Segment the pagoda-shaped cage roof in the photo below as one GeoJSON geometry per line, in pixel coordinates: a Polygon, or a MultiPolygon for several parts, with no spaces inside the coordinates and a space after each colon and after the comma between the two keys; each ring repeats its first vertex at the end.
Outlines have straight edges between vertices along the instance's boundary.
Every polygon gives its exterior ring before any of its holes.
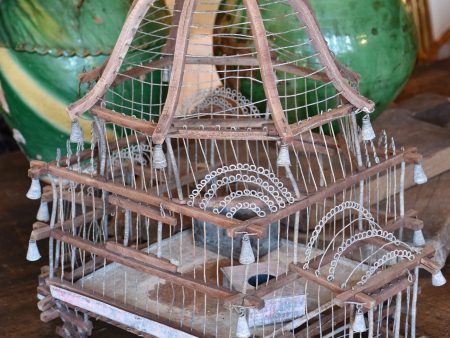
{"type": "Polygon", "coordinates": [[[83,74],[80,81],[90,83],[87,94],[68,108],[72,117],[90,110],[107,121],[118,121],[126,127],[131,127],[152,136],[152,142],[162,143],[166,136],[184,134],[195,128],[195,138],[229,138],[225,131],[233,130],[238,137],[255,139],[269,136],[289,142],[298,134],[359,110],[371,111],[374,103],[359,95],[355,87],[359,77],[335,60],[322,35],[308,3],[303,0],[258,1],[252,0],[183,0],[137,0],[132,6],[112,54],[103,67],[83,74]]]}

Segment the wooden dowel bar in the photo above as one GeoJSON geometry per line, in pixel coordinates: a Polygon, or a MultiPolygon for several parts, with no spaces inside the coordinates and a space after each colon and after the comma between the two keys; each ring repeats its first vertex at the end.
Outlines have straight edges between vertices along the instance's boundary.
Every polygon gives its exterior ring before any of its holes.
{"type": "Polygon", "coordinates": [[[441,266],[436,262],[433,260],[429,258],[422,258],[420,262],[420,266],[427,271],[432,274],[434,274],[440,271],[441,270],[441,266]]]}
{"type": "Polygon", "coordinates": [[[92,114],[106,121],[128,128],[139,131],[147,135],[152,135],[156,127],[156,124],[150,121],[142,120],[135,117],[129,116],[116,112],[110,110],[99,106],[95,106],[90,109],[92,114]]]}
{"type": "Polygon", "coordinates": [[[217,128],[218,125],[222,128],[238,127],[241,128],[260,128],[265,127],[274,129],[273,122],[262,118],[237,117],[235,118],[211,118],[199,119],[195,118],[185,119],[175,119],[172,125],[176,128],[185,128],[183,127],[192,128],[217,128]]]}
{"type": "Polygon", "coordinates": [[[185,61],[189,42],[189,38],[194,11],[196,4],[196,0],[185,0],[183,3],[182,10],[180,15],[177,34],[174,49],[174,56],[171,75],[166,99],[162,113],[160,115],[157,126],[153,134],[153,142],[157,144],[162,144],[167,134],[172,123],[181,93],[182,83],[184,77],[185,61]]]}
{"type": "Polygon", "coordinates": [[[53,297],[51,295],[47,295],[37,303],[37,306],[40,311],[46,311],[54,306],[55,304],[53,297]]]}
{"type": "MultiPolygon", "coordinates": [[[[185,61],[186,64],[201,65],[229,66],[255,67],[259,67],[259,62],[257,58],[238,55],[231,55],[229,56],[186,56],[185,61]]],[[[122,73],[118,73],[112,85],[114,86],[122,83],[130,78],[134,78],[159,70],[172,64],[173,60],[173,56],[164,56],[163,58],[149,62],[149,63],[127,70],[122,73]]],[[[283,62],[272,60],[273,68],[276,70],[322,82],[328,82],[330,80],[326,73],[313,70],[305,67],[301,67],[293,64],[287,64],[283,62]]],[[[80,83],[84,83],[96,80],[101,76],[101,72],[104,68],[100,67],[89,72],[83,73],[79,76],[80,83]]]]}
{"type": "Polygon", "coordinates": [[[390,221],[384,226],[383,225],[383,229],[390,232],[394,232],[400,228],[407,228],[413,230],[418,230],[423,229],[424,223],[423,221],[414,217],[410,217],[406,215],[405,216],[405,217],[390,221]]]}
{"type": "Polygon", "coordinates": [[[45,297],[49,295],[50,295],[50,293],[47,286],[43,284],[44,285],[39,285],[36,290],[37,290],[37,295],[39,295],[45,297]]]}
{"type": "Polygon", "coordinates": [[[133,201],[137,201],[169,210],[173,212],[178,213],[210,223],[217,225],[226,229],[237,227],[242,222],[234,219],[230,219],[222,215],[217,215],[211,212],[191,207],[173,202],[167,198],[158,196],[151,195],[143,191],[137,190],[115,183],[106,181],[103,177],[92,177],[88,175],[71,171],[65,168],[61,168],[53,165],[49,165],[48,170],[51,174],[72,181],[94,187],[95,188],[104,190],[127,198],[133,201]]]}
{"type": "Polygon", "coordinates": [[[51,235],[54,239],[59,240],[67,244],[72,245],[81,250],[84,250],[113,262],[126,266],[135,270],[161,278],[176,285],[200,292],[219,299],[226,299],[227,297],[234,296],[236,293],[224,288],[202,282],[186,276],[182,276],[181,274],[169,271],[165,269],[148,264],[131,257],[127,257],[115,252],[109,250],[103,245],[95,244],[91,242],[68,234],[58,230],[52,230],[51,235]]]}
{"type": "Polygon", "coordinates": [[[284,113],[281,103],[277,87],[277,81],[272,63],[270,50],[266,33],[261,14],[256,0],[243,0],[243,3],[247,11],[247,16],[250,23],[251,31],[253,35],[261,76],[263,83],[264,92],[267,99],[267,104],[270,109],[273,121],[279,136],[285,143],[289,143],[292,139],[293,135],[284,113]]]}
{"type": "Polygon", "coordinates": [[[42,312],[40,315],[40,320],[45,323],[47,323],[58,318],[59,318],[59,313],[55,308],[51,308],[46,311],[42,312]]]}
{"type": "Polygon", "coordinates": [[[344,291],[341,287],[334,283],[330,282],[327,280],[315,275],[315,273],[310,270],[305,270],[298,264],[290,263],[289,266],[289,271],[295,272],[296,273],[307,280],[312,281],[315,283],[317,283],[322,286],[334,293],[338,294],[344,292],[344,291]]]}
{"type": "Polygon", "coordinates": [[[416,254],[416,257],[412,260],[405,260],[400,262],[395,265],[390,267],[383,272],[375,275],[370,278],[365,285],[355,287],[354,290],[348,290],[341,294],[336,297],[339,302],[344,302],[355,297],[356,294],[364,292],[365,293],[370,293],[375,291],[382,287],[388,283],[400,277],[405,274],[405,271],[410,270],[417,266],[421,263],[422,259],[434,255],[435,249],[430,246],[425,246],[419,254],[416,254]]]}
{"type": "Polygon", "coordinates": [[[108,197],[108,202],[112,205],[117,206],[123,209],[129,210],[133,212],[152,219],[158,221],[160,221],[166,224],[173,226],[177,225],[177,220],[175,217],[168,215],[161,215],[161,213],[158,209],[138,203],[116,196],[112,195],[108,197]]]}
{"type": "MultiPolygon", "coordinates": [[[[63,231],[72,231],[72,225],[77,228],[92,221],[92,220],[101,218],[103,215],[103,209],[99,208],[94,211],[87,212],[86,214],[77,216],[73,220],[69,219],[65,221],[61,224],[62,223],[55,223],[54,229],[63,229],[63,231]]],[[[39,225],[46,225],[44,226],[40,226],[36,229],[31,232],[30,239],[36,240],[36,241],[44,239],[49,238],[51,231],[50,226],[44,223],[38,222],[36,223],[42,223],[39,225]]]]}
{"type": "MultiPolygon", "coordinates": [[[[75,192],[75,199],[73,200],[76,204],[81,205],[83,202],[85,206],[89,207],[93,207],[95,203],[96,207],[100,206],[103,206],[103,200],[97,197],[93,198],[85,193],[85,194],[84,198],[82,203],[82,201],[79,192],[75,192]]],[[[58,189],[57,194],[58,198],[62,198],[64,202],[65,201],[72,202],[72,193],[68,191],[63,191],[62,195],[61,196],[59,191],[58,189]]],[[[50,191],[42,194],[41,201],[49,202],[53,202],[53,193],[54,192],[50,191]]]]}
{"type": "Polygon", "coordinates": [[[99,268],[105,266],[105,264],[104,260],[90,260],[72,271],[68,274],[65,275],[64,279],[68,281],[72,281],[72,279],[75,283],[77,281],[81,278],[90,274],[95,271],[99,268]]]}
{"type": "Polygon", "coordinates": [[[380,293],[375,295],[371,295],[375,298],[376,302],[376,306],[382,303],[391,297],[395,296],[398,293],[403,291],[414,283],[415,278],[412,274],[412,279],[408,281],[408,277],[402,278],[398,280],[392,285],[388,287],[385,287],[383,291],[380,293]]]}
{"type": "Polygon", "coordinates": [[[106,242],[105,247],[106,249],[126,257],[129,257],[142,262],[148,264],[167,270],[173,272],[177,272],[177,266],[173,264],[167,259],[163,258],[159,258],[153,254],[149,253],[145,253],[134,249],[129,247],[126,247],[118,243],[112,242],[106,242]]]}
{"type": "MultiPolygon", "coordinates": [[[[304,270],[299,264],[289,263],[289,270],[298,274],[302,277],[312,282],[320,285],[331,291],[333,293],[337,295],[336,297],[346,293],[346,291],[336,284],[328,281],[327,279],[316,276],[316,274],[310,270],[304,270]]],[[[362,303],[365,308],[369,309],[375,304],[375,300],[371,297],[361,292],[357,292],[352,295],[356,302],[362,303]]],[[[342,307],[345,306],[344,302],[337,305],[342,307]]]]}
{"type": "Polygon", "coordinates": [[[354,110],[354,106],[350,105],[351,104],[348,104],[335,108],[328,112],[324,112],[323,114],[313,116],[307,120],[297,123],[291,124],[290,126],[294,135],[297,135],[319,127],[325,124],[333,121],[348,115],[354,110]]]}
{"type": "Polygon", "coordinates": [[[233,131],[227,130],[217,130],[183,129],[181,128],[175,131],[172,131],[167,135],[172,138],[199,139],[229,140],[231,139],[233,140],[264,141],[276,140],[279,138],[276,136],[270,136],[268,131],[260,130],[237,130],[233,131]]]}

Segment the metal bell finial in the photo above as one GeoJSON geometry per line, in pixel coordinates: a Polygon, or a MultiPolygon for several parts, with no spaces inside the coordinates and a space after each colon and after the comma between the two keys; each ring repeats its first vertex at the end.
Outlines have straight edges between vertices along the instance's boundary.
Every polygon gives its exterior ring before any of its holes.
{"type": "Polygon", "coordinates": [[[33,178],[31,184],[31,185],[26,195],[27,198],[32,200],[36,200],[41,198],[41,187],[39,179],[35,178],[33,178]]]}
{"type": "Polygon", "coordinates": [[[80,125],[78,121],[78,119],[72,120],[71,127],[70,142],[75,143],[83,143],[84,141],[84,134],[83,130],[80,125]]]}
{"type": "Polygon", "coordinates": [[[38,210],[36,218],[38,221],[47,222],[50,220],[49,210],[48,206],[48,202],[44,201],[41,200],[40,206],[38,210]]]}
{"type": "Polygon", "coordinates": [[[423,233],[421,229],[414,231],[413,240],[413,244],[416,246],[423,246],[426,244],[425,239],[423,235],[423,233]]]}
{"type": "Polygon", "coordinates": [[[290,156],[289,153],[289,149],[287,144],[282,144],[280,147],[278,156],[276,164],[278,165],[276,166],[281,166],[285,167],[287,166],[291,166],[290,156]]]}
{"type": "Polygon", "coordinates": [[[436,287],[442,286],[446,284],[447,283],[446,279],[442,273],[441,271],[440,271],[435,274],[432,275],[432,285],[436,287]]]}
{"type": "Polygon", "coordinates": [[[362,128],[361,132],[362,138],[364,141],[370,141],[374,139],[375,139],[376,136],[373,128],[370,121],[370,117],[369,115],[365,115],[362,120],[362,128]]]}
{"type": "Polygon", "coordinates": [[[354,332],[359,333],[367,331],[367,328],[365,318],[362,310],[361,307],[358,307],[355,316],[354,321],[352,325],[352,328],[354,332]]]}
{"type": "Polygon", "coordinates": [[[36,241],[34,239],[30,239],[29,242],[26,258],[29,261],[36,261],[40,259],[41,257],[36,241]]]}
{"type": "Polygon", "coordinates": [[[245,265],[251,264],[255,262],[255,257],[251,245],[249,237],[246,233],[242,238],[242,242],[240,255],[239,260],[240,264],[245,265]]]}
{"type": "Polygon", "coordinates": [[[167,83],[170,81],[171,73],[172,69],[172,65],[169,65],[163,69],[162,74],[162,82],[167,83]]]}
{"type": "Polygon", "coordinates": [[[152,162],[153,169],[163,169],[167,167],[167,161],[164,153],[162,149],[162,145],[158,144],[153,147],[153,151],[152,162]]]}
{"type": "Polygon", "coordinates": [[[241,311],[238,318],[236,332],[236,336],[240,338],[247,338],[251,336],[251,334],[247,321],[245,313],[245,311],[241,311]]]}
{"type": "Polygon", "coordinates": [[[424,171],[423,167],[421,163],[419,163],[414,165],[414,183],[417,184],[425,184],[427,181],[427,177],[424,171]]]}

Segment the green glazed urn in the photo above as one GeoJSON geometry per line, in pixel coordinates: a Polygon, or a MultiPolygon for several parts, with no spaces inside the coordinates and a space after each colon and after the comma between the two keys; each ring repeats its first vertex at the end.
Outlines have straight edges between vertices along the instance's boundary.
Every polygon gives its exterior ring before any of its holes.
{"type": "MultiPolygon", "coordinates": [[[[414,22],[408,7],[402,0],[310,0],[311,6],[330,49],[341,63],[360,75],[359,89],[360,93],[376,103],[376,109],[371,118],[376,117],[393,101],[407,81],[414,67],[416,56],[416,43],[414,22]]],[[[266,31],[271,33],[268,38],[269,46],[274,49],[282,48],[284,51],[288,51],[298,59],[315,53],[309,43],[305,30],[298,31],[299,22],[291,7],[285,2],[266,0],[260,0],[261,12],[266,31]],[[281,38],[274,33],[287,32],[281,38]]],[[[288,109],[304,105],[306,101],[311,102],[320,101],[335,94],[334,89],[326,86],[316,92],[311,90],[314,85],[313,81],[300,79],[279,84],[278,89],[281,97],[289,97],[284,105],[288,109]],[[291,98],[295,92],[310,91],[303,103],[297,98],[291,98]]],[[[243,94],[257,102],[264,99],[264,92],[261,85],[245,83],[245,78],[240,85],[240,89],[243,94]]],[[[246,18],[244,10],[240,13],[234,11],[218,16],[217,24],[234,23],[243,23],[246,18]]],[[[221,5],[223,9],[230,9],[242,3],[241,0],[224,0],[221,5]]],[[[312,115],[329,108],[322,104],[315,107],[310,107],[308,113],[312,115]]],[[[305,58],[303,66],[316,70],[322,67],[305,58]]],[[[242,25],[228,25],[229,28],[223,29],[224,33],[240,33],[232,30],[242,29],[242,25]]],[[[293,57],[286,54],[277,55],[277,60],[283,62],[291,62],[293,57]]],[[[231,51],[215,48],[216,55],[226,54],[231,51]]],[[[290,123],[295,122],[299,117],[288,115],[290,123]]],[[[243,41],[236,40],[236,44],[242,48],[243,41]]],[[[254,42],[250,41],[247,46],[252,50],[254,42]]],[[[306,117],[306,110],[300,113],[302,119],[306,117]]],[[[261,105],[258,110],[264,112],[266,107],[261,105]]]]}
{"type": "MultiPolygon", "coordinates": [[[[56,148],[66,149],[66,142],[70,129],[70,120],[66,111],[67,105],[75,101],[85,93],[86,88],[79,86],[78,74],[102,65],[112,50],[124,22],[132,1],[128,0],[115,1],[101,0],[0,0],[0,111],[7,123],[13,131],[13,135],[20,147],[29,159],[41,159],[47,161],[54,159],[56,148]]],[[[81,120],[86,140],[90,140],[89,115],[81,120]]],[[[123,92],[124,99],[131,98],[131,88],[124,87],[123,92]]],[[[161,100],[166,97],[155,90],[152,99],[161,100]]],[[[151,30],[156,28],[146,24],[146,29],[151,30]]],[[[166,41],[162,39],[158,42],[161,47],[166,41]]]]}

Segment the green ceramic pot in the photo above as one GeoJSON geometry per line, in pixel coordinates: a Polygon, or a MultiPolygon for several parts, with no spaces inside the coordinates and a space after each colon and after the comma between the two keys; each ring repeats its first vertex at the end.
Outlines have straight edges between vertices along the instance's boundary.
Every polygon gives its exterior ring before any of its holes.
{"type": "MultiPolygon", "coordinates": [[[[373,115],[375,117],[381,112],[395,99],[412,72],[416,57],[416,45],[414,23],[406,5],[400,0],[310,0],[311,4],[325,39],[338,60],[360,75],[359,92],[376,103],[376,109],[373,115]]],[[[299,25],[297,17],[292,15],[292,9],[284,3],[263,0],[259,1],[263,9],[261,13],[264,19],[273,19],[265,22],[266,30],[273,33],[291,31],[299,25]],[[280,20],[272,20],[278,16],[280,20]]],[[[305,56],[313,53],[311,47],[291,47],[307,41],[306,33],[295,31],[280,38],[273,36],[269,38],[269,44],[273,49],[282,47],[296,55],[305,56]]],[[[283,83],[277,86],[281,96],[290,95],[303,90],[314,88],[312,80],[306,83],[302,79],[297,81],[289,81],[287,86],[283,83]]],[[[301,102],[290,99],[283,103],[287,109],[305,104],[306,100],[310,102],[321,100],[334,94],[334,89],[327,87],[317,93],[312,93],[301,102]]],[[[248,97],[253,96],[253,101],[264,99],[262,87],[253,82],[252,86],[241,82],[240,91],[248,97]]],[[[244,10],[240,14],[235,12],[217,18],[217,22],[221,24],[228,22],[242,22],[246,20],[244,10]]],[[[318,110],[327,110],[325,104],[309,108],[309,114],[316,114],[318,110]]],[[[242,0],[223,0],[222,7],[239,4],[242,0]]],[[[308,64],[308,60],[301,65],[317,70],[317,64],[308,64]]],[[[281,61],[293,61],[281,54],[276,57],[281,61]]],[[[297,120],[298,116],[288,115],[291,123],[297,120]]],[[[216,54],[230,53],[216,48],[216,54]]],[[[299,115],[303,119],[307,112],[303,111],[299,115]]],[[[234,41],[237,45],[242,45],[243,41],[234,41]]],[[[260,110],[264,112],[266,108],[261,106],[260,110]]]]}
{"type": "MultiPolygon", "coordinates": [[[[70,120],[65,109],[68,104],[75,101],[85,92],[86,88],[79,88],[78,77],[81,72],[100,66],[104,62],[114,46],[123,24],[132,1],[84,0],[5,0],[0,3],[0,110],[7,123],[12,129],[17,142],[29,159],[42,159],[47,161],[55,158],[56,147],[65,149],[67,137],[70,131],[70,120]]],[[[151,93],[132,90],[130,84],[125,84],[122,93],[125,98],[131,98],[132,92],[136,101],[139,94],[149,97],[151,93]]],[[[158,88],[154,88],[152,94],[152,103],[157,103],[165,99],[165,95],[161,95],[158,88]]],[[[90,140],[88,120],[82,120],[86,140],[90,140]]],[[[165,42],[163,38],[156,46],[150,43],[149,47],[162,47],[165,42]]],[[[156,28],[150,24],[145,27],[150,31],[156,28]]],[[[161,75],[157,72],[153,72],[154,78],[161,75]]],[[[159,84],[159,79],[153,79],[159,84]]]]}

